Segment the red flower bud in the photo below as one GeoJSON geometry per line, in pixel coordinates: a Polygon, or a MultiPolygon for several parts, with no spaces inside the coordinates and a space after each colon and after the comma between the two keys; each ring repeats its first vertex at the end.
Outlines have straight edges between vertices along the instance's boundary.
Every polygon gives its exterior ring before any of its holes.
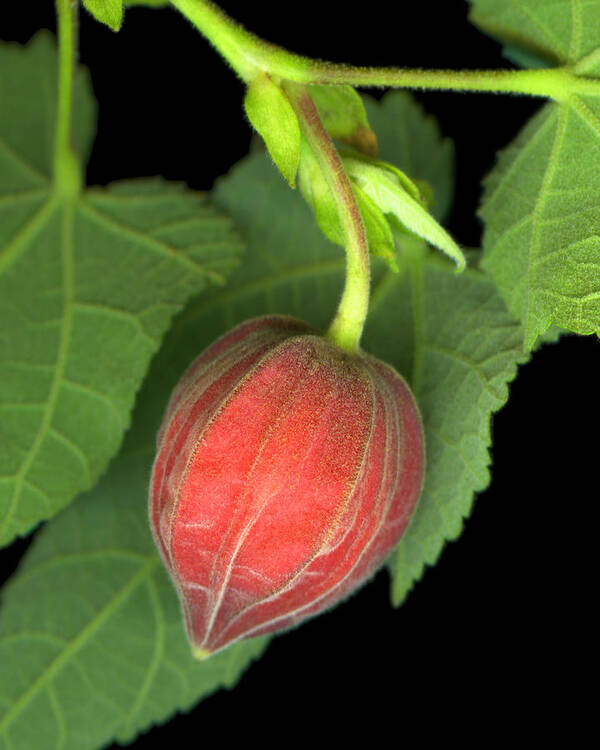
{"type": "Polygon", "coordinates": [[[150,519],[155,540],[181,599],[188,634],[196,655],[203,657],[240,639],[290,627],[340,601],[372,575],[399,540],[414,511],[420,493],[424,468],[423,434],[419,412],[406,382],[389,366],[366,354],[349,355],[302,323],[289,317],[271,316],[245,322],[208,347],[188,369],[172,395],[159,434],[150,492],[150,519]]]}

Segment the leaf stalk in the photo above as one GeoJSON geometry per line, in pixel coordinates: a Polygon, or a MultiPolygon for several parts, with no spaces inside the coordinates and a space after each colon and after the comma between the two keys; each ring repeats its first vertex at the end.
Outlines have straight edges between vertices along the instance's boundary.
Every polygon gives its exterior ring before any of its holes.
{"type": "Polygon", "coordinates": [[[346,257],[346,276],[345,285],[336,315],[329,328],[326,336],[343,349],[354,354],[359,350],[361,336],[368,311],[370,288],[370,267],[368,243],[365,228],[355,196],[339,155],[320,118],[316,107],[305,85],[285,81],[283,86],[299,120],[301,131],[317,159],[322,172],[333,195],[344,234],[346,257]]]}
{"type": "Polygon", "coordinates": [[[480,70],[468,71],[359,67],[319,61],[291,53],[254,35],[232,20],[209,0],[171,0],[171,4],[192,22],[229,63],[239,76],[248,84],[257,73],[266,72],[276,78],[308,84],[345,84],[364,87],[385,87],[518,94],[564,101],[574,94],[600,95],[600,80],[579,76],[568,66],[534,70],[480,70]]]}
{"type": "Polygon", "coordinates": [[[78,0],[56,0],[58,43],[59,60],[58,65],[58,89],[54,157],[54,189],[57,194],[65,196],[77,195],[81,188],[81,172],[79,163],[72,146],[72,129],[74,86],[74,76],[77,42],[77,22],[78,0]]]}

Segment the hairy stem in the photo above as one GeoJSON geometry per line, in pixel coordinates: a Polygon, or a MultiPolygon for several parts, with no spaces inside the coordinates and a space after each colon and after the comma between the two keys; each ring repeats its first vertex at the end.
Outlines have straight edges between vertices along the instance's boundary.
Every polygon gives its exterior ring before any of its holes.
{"type": "MultiPolygon", "coordinates": [[[[262,71],[270,71],[288,57],[296,59],[296,56],[290,54],[274,45],[268,44],[233,21],[213,3],[208,0],[171,0],[171,4],[185,16],[210,42],[245,82],[249,83],[255,75],[262,71]]],[[[298,57],[298,61],[303,59],[298,57]]]]}
{"type": "Polygon", "coordinates": [[[370,267],[368,245],[365,229],[356,199],[338,153],[322,123],[315,105],[306,87],[301,84],[286,82],[284,88],[298,117],[302,133],[317,159],[323,174],[333,194],[345,239],[346,261],[346,277],[344,291],[335,317],[327,333],[327,337],[349,353],[357,353],[368,309],[370,288],[370,267]]]}
{"type": "Polygon", "coordinates": [[[58,71],[58,87],[54,161],[54,188],[57,193],[63,195],[73,195],[79,192],[81,183],[80,168],[72,146],[72,123],[74,76],[76,49],[78,0],[56,0],[59,60],[58,71]]]}
{"type": "Polygon", "coordinates": [[[551,98],[562,101],[571,93],[574,88],[578,88],[577,78],[564,68],[537,70],[491,70],[469,71],[405,69],[383,68],[356,68],[325,63],[317,66],[315,82],[346,84],[358,86],[386,86],[397,88],[482,92],[510,93],[551,98]]]}
{"type": "Polygon", "coordinates": [[[572,94],[585,94],[600,96],[600,80],[578,76],[568,67],[534,70],[491,70],[469,71],[403,69],[395,68],[364,68],[318,61],[290,53],[253,35],[234,22],[212,3],[207,0],[171,0],[172,5],[190,20],[209,40],[230,64],[242,79],[248,82],[259,72],[266,72],[275,77],[301,83],[346,84],[365,87],[369,86],[483,92],[512,93],[543,97],[564,101],[572,94]]]}

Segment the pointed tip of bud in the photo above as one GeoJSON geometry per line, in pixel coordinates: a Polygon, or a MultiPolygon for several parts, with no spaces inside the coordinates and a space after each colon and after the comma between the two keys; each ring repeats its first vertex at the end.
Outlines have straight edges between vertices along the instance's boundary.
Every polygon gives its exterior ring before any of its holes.
{"type": "Polygon", "coordinates": [[[199,648],[193,647],[192,651],[194,658],[200,661],[204,661],[212,656],[213,652],[206,649],[199,648]]]}

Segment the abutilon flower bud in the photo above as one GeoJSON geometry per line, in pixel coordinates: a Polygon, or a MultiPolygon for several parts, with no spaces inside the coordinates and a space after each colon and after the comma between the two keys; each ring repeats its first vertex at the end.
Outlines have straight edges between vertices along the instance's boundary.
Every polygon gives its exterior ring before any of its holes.
{"type": "Polygon", "coordinates": [[[195,653],[200,659],[241,639],[288,628],[342,600],[373,574],[400,539],[416,507],[424,473],[424,444],[420,414],[407,384],[393,368],[366,354],[349,355],[296,319],[270,315],[241,324],[206,349],[187,370],[171,397],[159,434],[150,492],[150,520],[155,540],[180,597],[188,634],[195,653]]]}

